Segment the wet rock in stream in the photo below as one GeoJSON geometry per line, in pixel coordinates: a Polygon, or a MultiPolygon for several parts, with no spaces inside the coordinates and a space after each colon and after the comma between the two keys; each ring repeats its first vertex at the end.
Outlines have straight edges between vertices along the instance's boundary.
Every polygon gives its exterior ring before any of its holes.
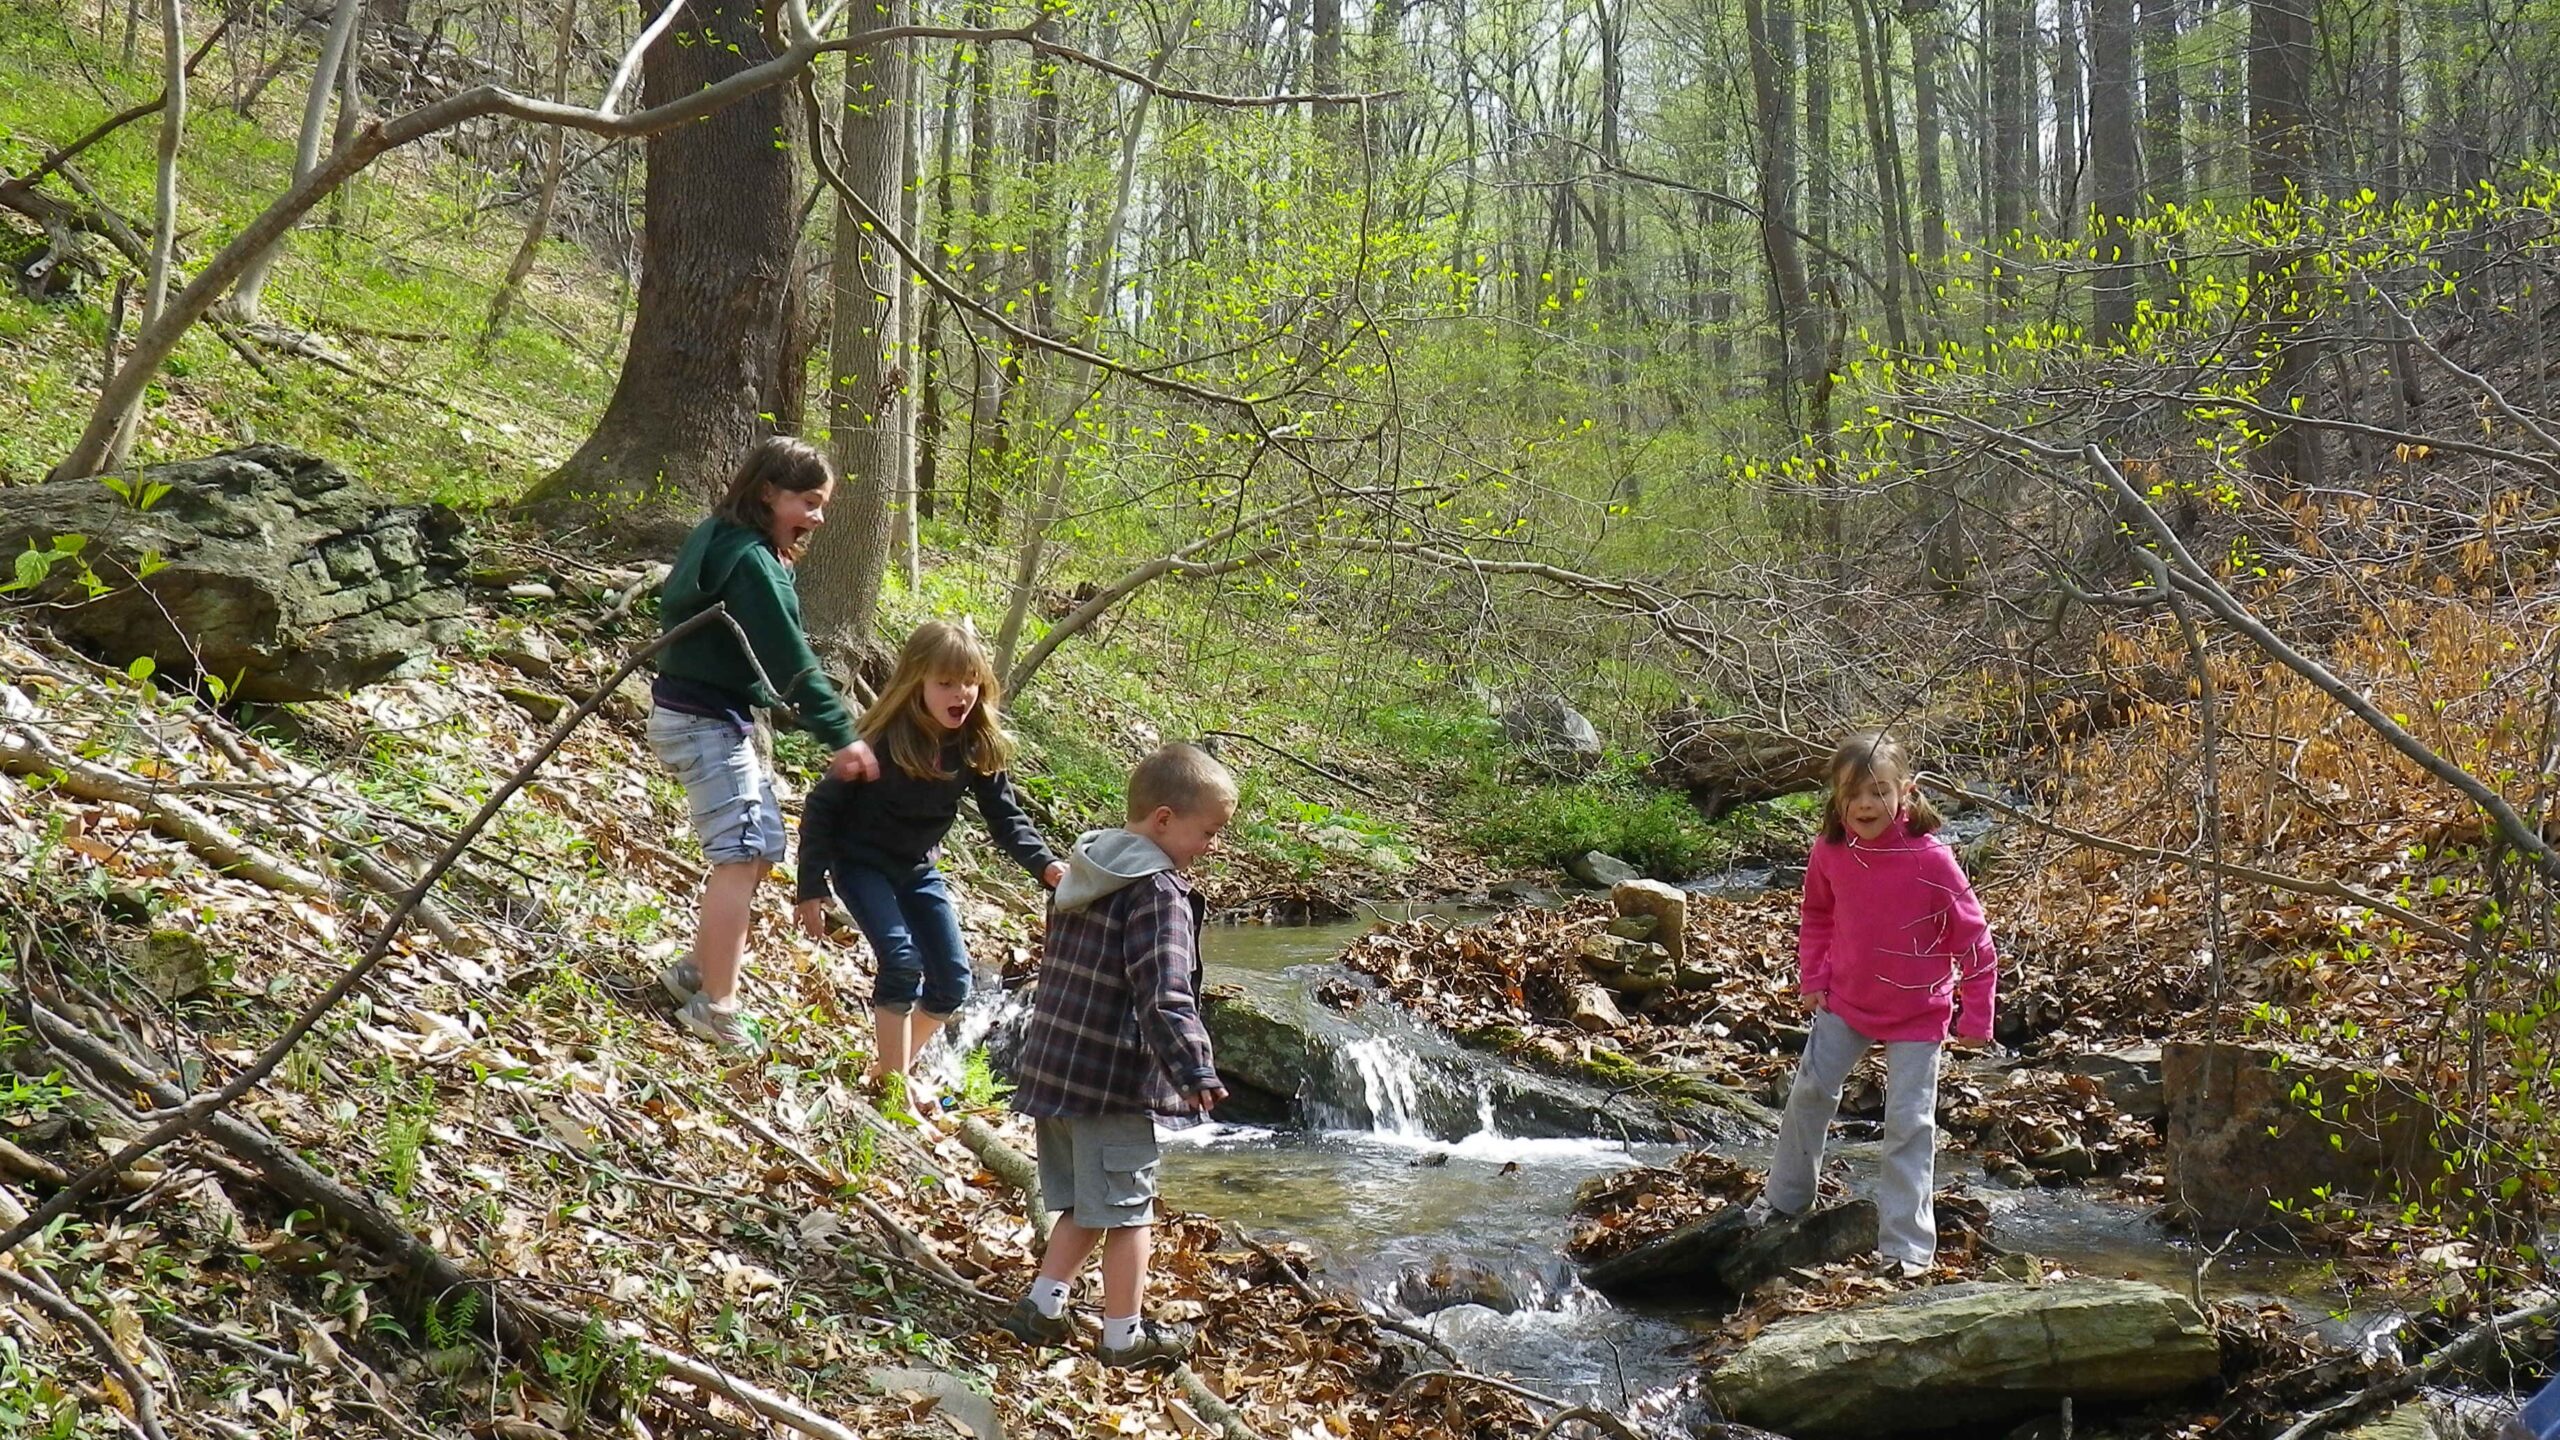
{"type": "Polygon", "coordinates": [[[1792,1270],[1842,1262],[1875,1249],[1879,1215],[1875,1203],[1864,1198],[1755,1226],[1746,1219],[1744,1207],[1732,1205],[1591,1267],[1583,1278],[1592,1288],[1614,1295],[1715,1289],[1738,1296],[1792,1270]]]}
{"type": "Polygon", "coordinates": [[[2217,1378],[2220,1350],[2213,1330],[2189,1299],[2163,1287],[2135,1281],[2075,1279],[2038,1286],[1968,1283],[1912,1292],[1871,1307],[1788,1318],[1763,1330],[1713,1374],[1709,1383],[1726,1414],[1804,1440],[1930,1431],[1974,1433],[2051,1410],[2067,1396],[2079,1404],[2134,1404],[2177,1396],[2217,1378]]]}

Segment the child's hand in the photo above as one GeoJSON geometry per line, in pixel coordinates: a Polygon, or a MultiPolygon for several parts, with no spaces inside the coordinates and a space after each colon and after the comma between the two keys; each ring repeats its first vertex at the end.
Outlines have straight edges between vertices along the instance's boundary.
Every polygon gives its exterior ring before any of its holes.
{"type": "Polygon", "coordinates": [[[824,900],[806,900],[798,903],[795,909],[795,921],[803,932],[811,939],[822,940],[826,938],[826,906],[824,900]]]}
{"type": "Polygon", "coordinates": [[[878,779],[880,771],[876,756],[866,742],[858,740],[835,753],[830,762],[829,773],[833,778],[848,782],[864,782],[878,779]]]}
{"type": "Polygon", "coordinates": [[[1047,888],[1054,891],[1061,885],[1068,872],[1068,866],[1065,861],[1059,860],[1050,863],[1042,872],[1041,883],[1047,888]]]}
{"type": "Polygon", "coordinates": [[[1818,992],[1802,996],[1804,1011],[1808,1018],[1820,1015],[1824,1011],[1826,998],[1824,993],[1818,992]]]}
{"type": "Polygon", "coordinates": [[[1223,1085],[1214,1081],[1190,1093],[1188,1097],[1197,1113],[1207,1114],[1219,1103],[1228,1097],[1228,1092],[1223,1085]]]}

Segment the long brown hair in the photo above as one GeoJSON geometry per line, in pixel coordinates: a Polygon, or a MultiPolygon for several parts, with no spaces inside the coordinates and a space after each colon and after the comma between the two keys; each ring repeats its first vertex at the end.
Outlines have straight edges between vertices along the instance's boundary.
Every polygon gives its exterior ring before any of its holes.
{"type": "Polygon", "coordinates": [[[1007,767],[1015,751],[1014,739],[1003,727],[998,710],[1003,685],[973,625],[932,620],[917,628],[902,647],[892,676],[860,720],[862,737],[910,776],[924,780],[949,778],[940,763],[940,751],[948,734],[926,709],[925,688],[930,681],[975,682],[981,687],[977,704],[964,724],[969,768],[982,775],[996,775],[1007,767]]]}
{"type": "MultiPolygon", "coordinates": [[[[752,447],[711,512],[717,517],[756,533],[770,545],[774,516],[766,487],[794,492],[819,490],[838,478],[834,466],[825,453],[807,442],[794,437],[775,435],[765,437],[752,447]]],[[[805,542],[782,556],[785,560],[798,561],[805,542]]]]}
{"type": "Polygon", "coordinates": [[[1943,816],[1913,783],[1918,775],[1903,744],[1882,730],[1861,731],[1847,738],[1834,753],[1826,770],[1831,784],[1822,815],[1821,837],[1836,843],[1845,841],[1849,835],[1842,798],[1881,774],[1890,775],[1897,784],[1909,787],[1904,809],[1906,828],[1913,836],[1933,833],[1943,822],[1943,816]]]}

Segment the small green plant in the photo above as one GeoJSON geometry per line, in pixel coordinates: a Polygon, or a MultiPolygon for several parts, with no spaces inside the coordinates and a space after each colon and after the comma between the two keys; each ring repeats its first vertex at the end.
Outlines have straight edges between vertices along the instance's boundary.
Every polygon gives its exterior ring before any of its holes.
{"type": "Polygon", "coordinates": [[[996,1073],[989,1051],[983,1045],[972,1050],[964,1059],[959,1091],[964,1103],[971,1108],[985,1108],[996,1104],[1012,1089],[996,1073]]]}
{"type": "Polygon", "coordinates": [[[409,1085],[402,1085],[386,1063],[381,1088],[389,1094],[388,1113],[383,1120],[383,1178],[393,1194],[406,1201],[414,1187],[419,1161],[437,1111],[433,1076],[420,1073],[409,1085]]]}

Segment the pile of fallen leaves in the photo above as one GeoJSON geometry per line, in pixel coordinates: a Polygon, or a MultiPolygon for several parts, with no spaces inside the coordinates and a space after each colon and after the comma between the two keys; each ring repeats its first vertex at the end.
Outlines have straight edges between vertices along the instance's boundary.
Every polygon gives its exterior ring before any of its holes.
{"type": "MultiPolygon", "coordinates": [[[[1032,1352],[986,1327],[992,1304],[1021,1291],[1037,1259],[1019,1201],[952,1135],[885,1122],[862,1098],[870,961],[857,939],[810,942],[789,928],[779,893],[760,905],[745,993],[772,1045],[764,1060],[733,1064],[674,1028],[653,972],[684,945],[700,875],[682,803],[625,711],[589,722],[465,855],[434,914],[237,1109],[480,1281],[461,1293],[424,1293],[385,1256],[287,1200],[211,1142],[184,1143],[146,1160],[18,1260],[41,1264],[98,1319],[181,1433],[230,1436],[488,1434],[539,1440],[606,1423],[728,1433],[766,1423],[652,1360],[652,1346],[769,1390],[865,1436],[948,1436],[975,1394],[1017,1435],[1205,1435],[1217,1426],[1170,1380],[1099,1370],[1086,1344],[1032,1352]],[[485,1288],[593,1320],[530,1357],[490,1349],[485,1288]]],[[[0,909],[14,918],[7,980],[194,1091],[221,1084],[354,959],[389,908],[354,856],[404,877],[444,842],[546,729],[519,697],[531,677],[496,656],[458,656],[426,676],[277,712],[255,733],[0,624],[0,719],[52,746],[79,775],[112,772],[135,787],[118,799],[64,771],[0,777],[0,909]],[[232,842],[231,874],[207,862],[207,839],[232,842]]],[[[1264,1433],[1451,1434],[1446,1405],[1396,1393],[1397,1356],[1355,1312],[1316,1301],[1204,1220],[1167,1224],[1158,1247],[1162,1313],[1203,1323],[1197,1375],[1264,1433]]],[[[132,1128],[18,1036],[19,1076],[0,1107],[0,1199],[32,1207],[132,1128]]],[[[35,1388],[8,1404],[132,1407],[71,1327],[0,1297],[35,1388]]],[[[1020,909],[965,897],[961,913],[979,954],[1020,951],[1031,921],[1020,909]]],[[[581,694],[602,680],[606,659],[555,639],[539,688],[581,694]]],[[[1464,1433],[1525,1434],[1524,1411],[1489,1391],[1468,1394],[1464,1433]]],[[[502,649],[514,623],[481,616],[502,649]]],[[[1025,1149],[1028,1128],[990,1114],[1025,1149]]]]}

